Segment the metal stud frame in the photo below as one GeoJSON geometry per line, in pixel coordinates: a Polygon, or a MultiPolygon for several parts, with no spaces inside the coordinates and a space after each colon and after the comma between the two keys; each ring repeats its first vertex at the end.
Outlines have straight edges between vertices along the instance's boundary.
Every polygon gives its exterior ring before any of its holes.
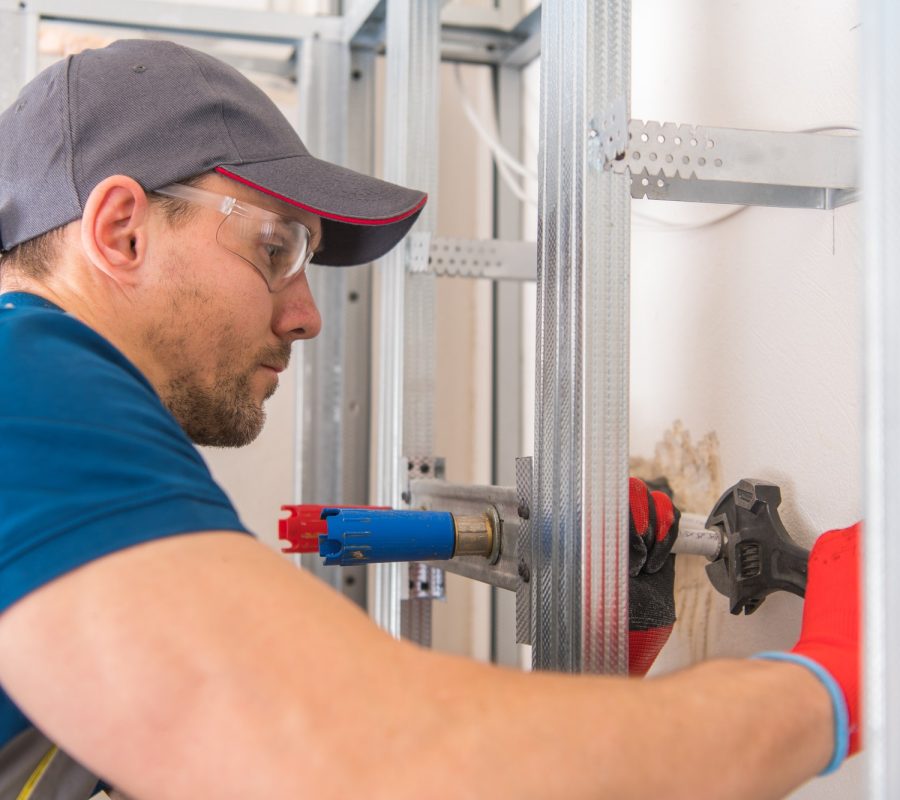
{"type": "MultiPolygon", "coordinates": [[[[325,324],[319,336],[297,349],[304,363],[297,371],[298,419],[298,502],[346,504],[368,503],[370,370],[368,353],[371,297],[371,268],[329,269],[311,268],[309,281],[325,324]]],[[[347,44],[313,37],[299,44],[298,85],[301,136],[316,156],[369,173],[373,167],[371,142],[374,84],[374,57],[352,52],[347,44]]],[[[302,565],[364,607],[366,603],[366,567],[325,568],[318,556],[310,555],[302,557],[302,565]]]]}
{"type": "Polygon", "coordinates": [[[628,179],[610,170],[611,159],[625,150],[626,138],[620,117],[628,118],[630,70],[630,3],[626,0],[551,0],[543,4],[538,257],[538,321],[533,516],[532,598],[535,617],[533,661],[535,668],[580,672],[623,673],[627,666],[627,527],[629,199],[628,179]]]}
{"type": "MultiPolygon", "coordinates": [[[[431,407],[433,392],[433,327],[434,275],[406,275],[410,264],[411,242],[431,235],[436,217],[435,199],[436,189],[438,74],[440,59],[440,0],[387,0],[387,67],[385,125],[385,179],[428,191],[431,199],[409,238],[382,261],[380,274],[379,389],[379,418],[377,444],[377,503],[399,508],[406,474],[404,456],[433,456],[433,424],[431,407]]],[[[375,590],[373,616],[380,625],[396,637],[401,633],[400,601],[406,596],[406,565],[390,564],[374,566],[375,590]]],[[[417,628],[427,631],[431,626],[421,623],[417,628]]]]}

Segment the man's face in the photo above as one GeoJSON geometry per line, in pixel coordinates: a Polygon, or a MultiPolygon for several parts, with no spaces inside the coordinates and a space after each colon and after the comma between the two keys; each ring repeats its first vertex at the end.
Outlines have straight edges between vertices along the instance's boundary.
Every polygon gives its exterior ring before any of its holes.
{"type": "MultiPolygon", "coordinates": [[[[299,276],[277,293],[270,293],[265,280],[252,265],[217,243],[216,233],[224,218],[221,213],[194,205],[189,221],[171,225],[157,208],[150,255],[159,266],[158,307],[142,333],[142,347],[154,361],[157,392],[192,440],[199,445],[234,447],[251,443],[261,431],[265,418],[263,403],[276,391],[279,373],[287,367],[293,340],[314,337],[322,324],[305,275],[299,276]]],[[[301,221],[311,231],[311,247],[317,247],[321,236],[321,219],[221,176],[210,175],[201,187],[301,221]]]]}

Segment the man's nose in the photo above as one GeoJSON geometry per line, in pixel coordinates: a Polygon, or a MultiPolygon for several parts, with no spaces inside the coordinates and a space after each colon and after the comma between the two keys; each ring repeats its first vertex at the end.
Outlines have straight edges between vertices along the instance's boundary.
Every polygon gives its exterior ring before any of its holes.
{"type": "Polygon", "coordinates": [[[303,274],[276,295],[275,314],[273,322],[273,331],[282,339],[293,341],[299,339],[312,339],[321,331],[321,317],[308,283],[307,276],[303,274]]]}

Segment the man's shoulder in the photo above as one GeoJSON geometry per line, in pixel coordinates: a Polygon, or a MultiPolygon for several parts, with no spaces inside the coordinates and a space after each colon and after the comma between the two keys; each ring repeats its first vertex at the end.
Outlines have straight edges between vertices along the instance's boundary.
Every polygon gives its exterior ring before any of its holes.
{"type": "Polygon", "coordinates": [[[39,352],[50,355],[55,350],[63,352],[83,351],[109,358],[125,360],[123,355],[105,338],[75,317],[61,310],[35,306],[21,307],[0,307],[0,347],[3,351],[2,358],[23,361],[39,352]]]}
{"type": "Polygon", "coordinates": [[[18,404],[29,399],[30,392],[45,393],[53,387],[71,396],[82,389],[91,395],[102,387],[115,386],[137,392],[155,400],[155,392],[145,377],[122,352],[97,332],[75,317],[60,310],[41,307],[25,307],[5,308],[0,305],[0,399],[5,394],[18,404]]]}

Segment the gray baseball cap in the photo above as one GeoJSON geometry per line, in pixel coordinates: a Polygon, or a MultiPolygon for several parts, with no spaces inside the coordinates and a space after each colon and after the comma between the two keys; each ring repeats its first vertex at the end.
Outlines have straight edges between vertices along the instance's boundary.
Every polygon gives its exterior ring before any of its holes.
{"type": "Polygon", "coordinates": [[[87,197],[99,182],[115,173],[131,176],[149,192],[210,170],[319,216],[323,221],[324,248],[313,261],[334,266],[362,264],[380,257],[396,245],[412,226],[428,198],[425,194],[366,176],[313,157],[273,102],[238,71],[207,54],[166,41],[122,40],[102,49],[88,50],[52,65],[26,85],[13,105],[0,114],[0,252],[81,217],[87,197]]]}

